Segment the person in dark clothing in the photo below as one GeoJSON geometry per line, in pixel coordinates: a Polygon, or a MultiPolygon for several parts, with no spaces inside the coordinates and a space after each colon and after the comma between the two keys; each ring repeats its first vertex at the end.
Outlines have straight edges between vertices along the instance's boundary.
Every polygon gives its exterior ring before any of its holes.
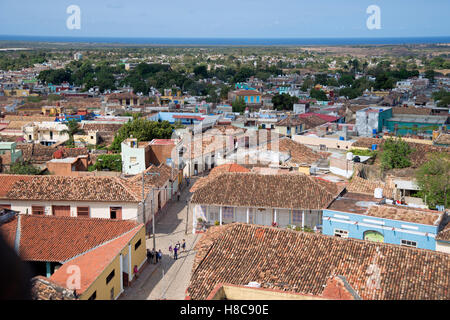
{"type": "Polygon", "coordinates": [[[186,250],[186,242],[184,238],[181,246],[184,253],[186,250]]]}
{"type": "Polygon", "coordinates": [[[175,246],[173,250],[174,252],[174,260],[177,260],[178,256],[178,250],[179,250],[178,246],[175,246]]]}

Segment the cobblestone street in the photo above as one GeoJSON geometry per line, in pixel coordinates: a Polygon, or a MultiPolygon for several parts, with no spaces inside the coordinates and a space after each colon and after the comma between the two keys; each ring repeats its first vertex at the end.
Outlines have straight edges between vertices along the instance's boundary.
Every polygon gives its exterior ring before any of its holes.
{"type": "MultiPolygon", "coordinates": [[[[180,201],[174,200],[169,202],[167,209],[156,221],[156,250],[161,249],[163,255],[162,259],[157,265],[148,263],[131,287],[126,288],[120,299],[125,300],[142,300],[149,299],[153,300],[164,299],[184,299],[186,290],[188,286],[193,263],[195,255],[194,248],[196,242],[201,235],[196,235],[192,234],[192,216],[188,217],[188,233],[185,235],[186,226],[187,199],[189,199],[190,194],[188,190],[196,180],[192,179],[189,187],[184,186],[181,194],[180,201]],[[186,239],[186,251],[179,254],[177,260],[174,260],[173,254],[170,254],[168,249],[171,244],[173,248],[178,241],[181,245],[183,239],[186,239]]],[[[153,247],[153,239],[150,233],[147,240],[147,248],[151,250],[153,247]]]]}

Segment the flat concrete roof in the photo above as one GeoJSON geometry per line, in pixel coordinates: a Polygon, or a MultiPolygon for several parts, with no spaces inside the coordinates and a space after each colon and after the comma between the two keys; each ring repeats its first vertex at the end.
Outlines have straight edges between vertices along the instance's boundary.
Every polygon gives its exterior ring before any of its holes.
{"type": "Polygon", "coordinates": [[[447,120],[448,116],[435,116],[413,115],[400,115],[398,114],[393,117],[389,119],[386,120],[388,121],[405,122],[415,122],[419,123],[436,124],[445,124],[447,120]]]}

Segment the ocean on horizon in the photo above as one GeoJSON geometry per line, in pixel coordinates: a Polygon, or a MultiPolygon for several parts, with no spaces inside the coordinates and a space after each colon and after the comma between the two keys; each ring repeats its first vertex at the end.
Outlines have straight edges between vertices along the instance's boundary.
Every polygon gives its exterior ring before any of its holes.
{"type": "Polygon", "coordinates": [[[132,38],[116,37],[112,38],[108,37],[77,37],[55,36],[26,36],[0,35],[0,41],[50,42],[79,43],[123,44],[150,45],[198,45],[221,46],[273,46],[282,45],[287,46],[310,45],[390,45],[415,44],[427,44],[450,43],[450,36],[434,37],[419,37],[365,38],[132,38]]]}

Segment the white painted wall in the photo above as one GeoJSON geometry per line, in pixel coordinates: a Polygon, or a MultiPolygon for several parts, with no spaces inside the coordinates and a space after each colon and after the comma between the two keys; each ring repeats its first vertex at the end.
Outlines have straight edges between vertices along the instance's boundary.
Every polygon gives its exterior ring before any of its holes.
{"type": "Polygon", "coordinates": [[[442,242],[440,241],[436,241],[436,251],[444,252],[450,254],[450,243],[442,242]]]}
{"type": "Polygon", "coordinates": [[[103,202],[63,201],[23,201],[13,200],[11,201],[1,200],[1,204],[11,204],[11,209],[18,211],[22,214],[32,214],[32,206],[44,206],[46,215],[52,215],[52,205],[61,206],[71,206],[71,217],[77,217],[77,207],[84,207],[88,206],[90,209],[90,218],[110,218],[110,207],[122,207],[122,219],[125,220],[131,219],[132,220],[136,220],[138,209],[138,203],[103,202]]]}

